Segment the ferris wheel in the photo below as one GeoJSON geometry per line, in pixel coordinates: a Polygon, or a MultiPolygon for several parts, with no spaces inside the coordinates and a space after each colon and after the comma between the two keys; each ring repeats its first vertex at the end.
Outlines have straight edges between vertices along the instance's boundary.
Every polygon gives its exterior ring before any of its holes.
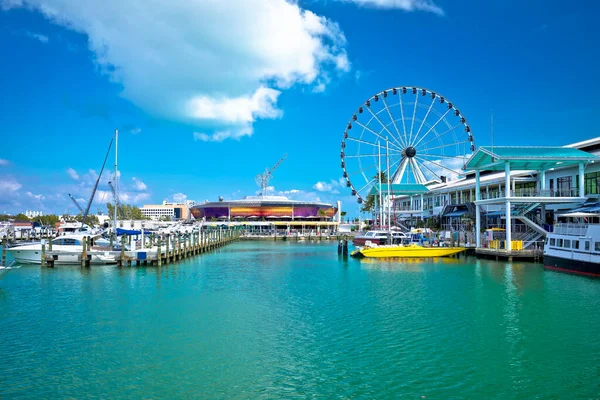
{"type": "Polygon", "coordinates": [[[390,183],[413,183],[423,184],[433,181],[444,181],[456,178],[468,158],[475,150],[474,139],[466,118],[456,106],[445,97],[428,89],[411,86],[389,88],[372,96],[357,109],[347,124],[341,146],[341,165],[346,183],[361,204],[374,184],[379,181],[379,171],[384,172],[390,183]],[[389,178],[386,171],[389,162],[389,178]]]}

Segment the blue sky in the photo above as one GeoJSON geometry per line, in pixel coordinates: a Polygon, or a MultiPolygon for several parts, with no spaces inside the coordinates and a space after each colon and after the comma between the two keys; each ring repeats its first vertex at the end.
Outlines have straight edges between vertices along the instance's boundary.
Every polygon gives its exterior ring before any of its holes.
{"type": "MultiPolygon", "coordinates": [[[[256,194],[254,176],[288,154],[271,181],[275,191],[300,199],[341,200],[349,214],[356,214],[357,204],[340,180],[340,144],[346,123],[358,107],[373,94],[393,86],[413,85],[429,88],[450,98],[468,118],[477,146],[490,144],[490,110],[494,110],[495,145],[560,145],[599,136],[592,118],[600,107],[598,98],[600,61],[594,44],[600,36],[596,20],[600,7],[595,1],[503,1],[499,2],[432,0],[317,0],[290,2],[282,0],[176,1],[167,3],[126,0],[82,3],[74,0],[0,0],[0,88],[0,133],[0,212],[18,213],[30,209],[53,213],[75,212],[67,193],[87,200],[114,129],[120,128],[120,168],[123,200],[138,205],[176,199],[210,200],[256,194]]],[[[108,200],[106,174],[92,210],[96,211],[108,200]]]]}

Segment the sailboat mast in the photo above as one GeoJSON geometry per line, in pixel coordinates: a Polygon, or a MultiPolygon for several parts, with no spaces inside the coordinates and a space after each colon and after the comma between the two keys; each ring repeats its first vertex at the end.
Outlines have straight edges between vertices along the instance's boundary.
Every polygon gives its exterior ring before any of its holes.
{"type": "Polygon", "coordinates": [[[392,234],[391,233],[391,198],[390,185],[391,187],[390,180],[390,171],[389,148],[389,142],[390,141],[386,140],[386,150],[387,172],[387,205],[388,211],[387,209],[388,219],[387,221],[388,225],[388,233],[392,234]]]}
{"type": "Polygon", "coordinates": [[[116,235],[117,223],[117,212],[119,204],[118,195],[118,128],[115,131],[115,159],[114,170],[115,175],[114,179],[115,183],[115,190],[113,224],[113,230],[116,235]]]}
{"type": "Polygon", "coordinates": [[[381,188],[382,190],[381,174],[382,170],[381,169],[381,149],[380,142],[378,142],[378,164],[379,196],[379,215],[380,229],[383,225],[383,212],[382,205],[383,207],[382,200],[382,195],[381,188]]]}

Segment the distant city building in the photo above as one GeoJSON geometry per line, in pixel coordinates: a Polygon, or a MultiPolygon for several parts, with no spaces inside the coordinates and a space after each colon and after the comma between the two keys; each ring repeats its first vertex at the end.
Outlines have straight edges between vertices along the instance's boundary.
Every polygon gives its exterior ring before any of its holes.
{"type": "Polygon", "coordinates": [[[32,211],[28,210],[23,214],[25,215],[29,218],[33,218],[43,216],[43,212],[41,211],[32,211]]]}
{"type": "Polygon", "coordinates": [[[196,202],[191,200],[187,200],[184,202],[170,202],[164,201],[159,205],[145,205],[140,208],[143,215],[154,220],[158,220],[164,217],[175,219],[187,219],[188,217],[190,208],[197,204],[196,202]]]}

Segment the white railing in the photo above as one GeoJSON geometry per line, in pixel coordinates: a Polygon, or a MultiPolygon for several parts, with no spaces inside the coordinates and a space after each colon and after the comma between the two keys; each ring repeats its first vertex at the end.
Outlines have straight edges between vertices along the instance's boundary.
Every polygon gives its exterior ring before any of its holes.
{"type": "MultiPolygon", "coordinates": [[[[544,190],[530,189],[524,189],[510,190],[509,192],[511,197],[560,197],[558,198],[567,197],[579,197],[579,190],[574,188],[572,189],[544,190]]],[[[490,192],[492,193],[481,192],[481,200],[492,199],[505,198],[507,193],[503,190],[500,192],[490,192]]]]}
{"type": "Polygon", "coordinates": [[[561,223],[557,223],[559,224],[555,224],[553,232],[557,234],[571,235],[576,236],[581,236],[587,233],[588,224],[561,223]]]}

